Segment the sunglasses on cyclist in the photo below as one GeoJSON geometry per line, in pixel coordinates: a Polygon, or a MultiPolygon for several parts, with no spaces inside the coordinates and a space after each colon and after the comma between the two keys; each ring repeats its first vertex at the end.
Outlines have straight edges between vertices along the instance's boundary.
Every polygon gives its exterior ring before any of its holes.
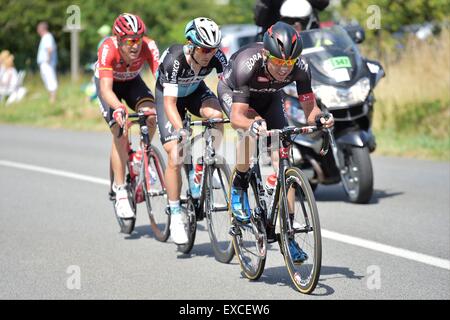
{"type": "Polygon", "coordinates": [[[278,58],[269,54],[268,57],[269,61],[275,65],[278,66],[294,66],[298,59],[297,58],[293,59],[290,59],[286,60],[278,58]]]}
{"type": "Polygon", "coordinates": [[[196,47],[196,49],[199,53],[208,54],[212,53],[217,51],[217,48],[211,48],[213,49],[208,48],[196,47]]]}
{"type": "Polygon", "coordinates": [[[142,38],[140,37],[138,38],[125,38],[121,39],[121,43],[124,45],[130,46],[130,47],[136,44],[141,44],[142,42],[142,38]]]}

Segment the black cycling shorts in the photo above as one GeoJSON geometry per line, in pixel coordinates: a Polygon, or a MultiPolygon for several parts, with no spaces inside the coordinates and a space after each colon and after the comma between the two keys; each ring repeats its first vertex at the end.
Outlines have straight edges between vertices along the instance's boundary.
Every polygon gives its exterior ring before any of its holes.
{"type": "MultiPolygon", "coordinates": [[[[283,100],[281,90],[274,93],[269,93],[251,94],[249,104],[250,108],[254,109],[266,122],[268,130],[275,129],[281,129],[288,125],[288,123],[283,106],[283,100]]],[[[223,81],[219,81],[218,90],[219,101],[223,111],[227,114],[228,118],[230,118],[233,94],[233,90],[229,87],[223,81]]]]}
{"type": "MultiPolygon", "coordinates": [[[[186,110],[196,116],[201,117],[200,110],[204,101],[213,98],[217,99],[216,95],[206,86],[206,84],[202,81],[193,93],[185,97],[177,97],[177,108],[180,115],[181,119],[185,119],[186,110]]],[[[158,128],[162,145],[178,138],[171,123],[166,116],[164,108],[164,103],[163,88],[158,82],[155,90],[156,98],[157,120],[158,128]]]]}
{"type": "MultiPolygon", "coordinates": [[[[113,91],[116,95],[120,101],[124,100],[128,106],[136,112],[136,107],[145,101],[149,101],[154,102],[154,97],[151,91],[147,86],[140,76],[138,76],[132,80],[126,81],[113,81],[113,91]]],[[[100,109],[105,120],[111,128],[116,122],[113,117],[114,109],[109,106],[102,98],[100,91],[100,82],[98,78],[95,78],[95,84],[99,99],[100,109]]]]}

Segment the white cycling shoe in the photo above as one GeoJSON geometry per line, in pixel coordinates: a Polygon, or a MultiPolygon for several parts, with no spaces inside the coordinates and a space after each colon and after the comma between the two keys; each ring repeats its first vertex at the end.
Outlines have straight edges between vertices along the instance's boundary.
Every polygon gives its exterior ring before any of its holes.
{"type": "Polygon", "coordinates": [[[176,214],[171,214],[170,231],[171,237],[174,243],[179,245],[188,243],[188,238],[186,230],[185,214],[183,213],[178,213],[176,214]]]}
{"type": "Polygon", "coordinates": [[[134,218],[135,214],[129,203],[128,194],[126,189],[123,185],[119,187],[113,189],[115,189],[116,197],[115,207],[117,216],[120,218],[127,219],[134,218]]]}

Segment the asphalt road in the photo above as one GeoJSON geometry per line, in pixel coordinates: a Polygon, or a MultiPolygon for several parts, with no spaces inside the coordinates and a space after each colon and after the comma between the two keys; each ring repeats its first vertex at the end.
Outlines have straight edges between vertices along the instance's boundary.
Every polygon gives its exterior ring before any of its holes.
{"type": "MultiPolygon", "coordinates": [[[[295,292],[276,243],[269,249],[265,272],[259,281],[251,282],[242,277],[236,258],[228,266],[215,261],[204,222],[200,223],[194,249],[190,255],[181,255],[172,242],[160,243],[153,238],[143,206],[139,206],[135,233],[130,236],[121,234],[113,214],[113,208],[107,196],[108,162],[110,139],[109,133],[87,133],[0,125],[0,299],[271,299],[450,299],[450,163],[372,156],[375,178],[375,194],[369,205],[357,205],[347,202],[342,186],[319,187],[316,194],[323,233],[323,262],[319,284],[313,295],[308,296],[295,292]]],[[[229,141],[227,145],[232,149],[234,144],[229,141]]]]}

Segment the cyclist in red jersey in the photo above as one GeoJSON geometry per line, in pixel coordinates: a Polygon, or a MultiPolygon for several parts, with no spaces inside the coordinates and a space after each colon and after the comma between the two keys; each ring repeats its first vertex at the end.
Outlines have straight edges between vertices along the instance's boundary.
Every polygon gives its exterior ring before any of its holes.
{"type": "MultiPolygon", "coordinates": [[[[98,59],[95,70],[95,82],[102,113],[111,130],[113,140],[110,160],[114,181],[112,188],[111,195],[115,194],[116,200],[115,204],[117,215],[122,218],[132,218],[134,213],[129,204],[125,181],[125,167],[127,159],[127,146],[128,142],[126,126],[128,110],[122,101],[126,102],[128,106],[136,111],[154,109],[155,107],[153,94],[141,78],[140,73],[146,61],[155,76],[158,66],[159,52],[155,42],[151,39],[144,36],[146,29],[145,25],[139,16],[123,12],[115,21],[113,27],[113,36],[104,40],[98,51],[98,59]],[[124,135],[118,137],[120,127],[124,128],[124,135]]],[[[148,124],[151,139],[156,129],[155,119],[149,119],[148,124]]]]}

